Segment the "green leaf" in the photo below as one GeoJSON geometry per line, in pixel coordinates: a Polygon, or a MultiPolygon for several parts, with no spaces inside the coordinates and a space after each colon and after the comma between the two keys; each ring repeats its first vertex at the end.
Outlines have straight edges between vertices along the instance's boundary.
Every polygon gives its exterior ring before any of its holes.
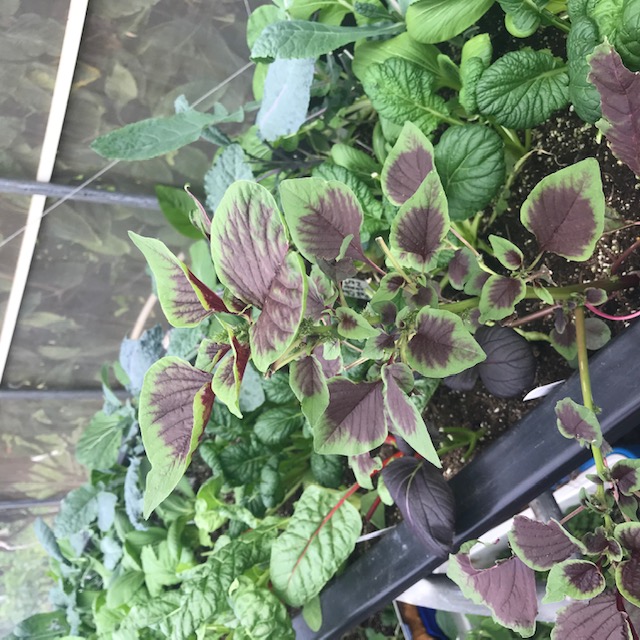
{"type": "Polygon", "coordinates": [[[616,49],[619,53],[625,65],[629,70],[634,71],[640,70],[640,2],[637,0],[624,0],[622,7],[622,12],[618,19],[618,28],[615,33],[614,41],[616,49]]]}
{"type": "Polygon", "coordinates": [[[65,563],[66,561],[61,552],[53,532],[49,526],[44,521],[41,517],[37,517],[34,523],[34,531],[38,540],[49,556],[61,562],[65,563]]]}
{"type": "Polygon", "coordinates": [[[548,2],[548,0],[498,0],[498,2],[506,14],[506,20],[507,28],[513,36],[523,38],[532,35],[536,30],[540,23],[541,15],[542,10],[548,2]]]}
{"type": "Polygon", "coordinates": [[[268,25],[261,33],[251,50],[251,58],[258,61],[268,61],[278,58],[291,59],[314,58],[361,39],[375,36],[394,35],[404,28],[399,24],[390,24],[375,26],[345,27],[329,25],[301,20],[289,20],[268,25]]]}
{"type": "Polygon", "coordinates": [[[98,503],[97,496],[99,492],[97,488],[90,485],[85,485],[71,492],[64,498],[61,504],[60,510],[54,521],[54,530],[57,538],[66,538],[85,529],[96,520],[98,513],[98,503]]]}
{"type": "Polygon", "coordinates": [[[155,190],[156,196],[161,210],[167,220],[178,232],[187,237],[197,239],[203,238],[201,232],[191,224],[190,216],[191,212],[195,210],[195,206],[191,196],[182,189],[163,185],[156,185],[155,190]]]}
{"type": "Polygon", "coordinates": [[[303,493],[295,508],[287,528],[274,543],[271,551],[270,574],[274,588],[289,605],[300,607],[317,595],[353,550],[361,529],[361,518],[356,508],[342,499],[340,493],[311,485],[303,493]]]}
{"type": "Polygon", "coordinates": [[[227,190],[236,180],[253,180],[253,174],[250,166],[247,162],[244,151],[239,144],[231,144],[223,150],[221,154],[217,156],[211,168],[204,176],[204,187],[207,198],[206,203],[209,210],[214,213],[227,190]]]}
{"type": "Polygon", "coordinates": [[[371,181],[372,174],[379,173],[380,166],[376,159],[363,151],[343,143],[336,143],[331,148],[331,158],[335,164],[344,168],[354,174],[360,179],[371,181]]]}
{"type": "Polygon", "coordinates": [[[250,353],[249,349],[247,345],[240,345],[236,339],[231,334],[231,350],[224,355],[219,362],[212,379],[211,388],[216,397],[227,406],[231,413],[240,418],[243,417],[239,407],[239,397],[242,380],[250,353]]]}
{"type": "Polygon", "coordinates": [[[325,410],[329,402],[329,393],[327,383],[321,365],[315,356],[307,356],[290,363],[290,376],[289,383],[291,389],[301,404],[302,411],[313,428],[325,410]]]}
{"type": "Polygon", "coordinates": [[[90,469],[108,469],[116,463],[123,435],[123,429],[127,424],[117,413],[107,416],[102,412],[98,412],[94,416],[80,438],[76,447],[76,457],[79,462],[90,469]]]}
{"type": "Polygon", "coordinates": [[[226,480],[233,486],[239,486],[257,481],[263,466],[272,458],[273,454],[267,447],[252,437],[249,441],[231,443],[219,453],[219,460],[226,480]]]}
{"type": "Polygon", "coordinates": [[[284,407],[276,407],[262,411],[256,420],[254,430],[257,437],[263,444],[271,446],[277,446],[283,444],[294,433],[301,432],[304,425],[304,417],[299,407],[282,406],[284,407]]]}
{"type": "Polygon", "coordinates": [[[164,118],[153,118],[134,123],[104,135],[95,140],[91,146],[93,150],[103,157],[114,160],[143,160],[166,154],[198,140],[203,130],[217,120],[215,115],[190,110],[164,118]]]}
{"type": "Polygon", "coordinates": [[[589,17],[583,16],[572,21],[571,30],[567,38],[567,51],[569,78],[569,98],[579,116],[588,123],[596,123],[601,116],[600,97],[597,89],[588,79],[590,68],[588,58],[593,52],[600,39],[597,26],[589,17]]]}
{"type": "Polygon", "coordinates": [[[247,639],[254,640],[294,640],[295,636],[292,626],[291,619],[283,603],[266,588],[258,586],[245,576],[239,576],[232,584],[229,590],[229,596],[231,607],[241,627],[245,631],[247,639]]]}
{"type": "Polygon", "coordinates": [[[410,5],[406,14],[407,29],[410,35],[419,42],[428,43],[437,43],[446,41],[460,34],[483,16],[491,6],[494,0],[417,0],[410,5]]]}
{"type": "Polygon", "coordinates": [[[312,631],[316,632],[322,627],[322,614],[320,598],[316,596],[304,604],[302,611],[303,617],[306,623],[312,631]]]}
{"type": "Polygon", "coordinates": [[[145,581],[145,574],[141,571],[127,571],[120,575],[110,582],[107,590],[106,603],[108,607],[114,609],[133,601],[134,597],[139,594],[141,588],[145,581]]]}
{"type": "Polygon", "coordinates": [[[141,559],[145,582],[151,596],[156,597],[162,593],[162,587],[174,585],[180,583],[181,579],[176,573],[175,566],[169,560],[166,542],[162,542],[155,548],[152,546],[145,546],[141,551],[141,559]]]}
{"type": "Polygon", "coordinates": [[[526,129],[539,125],[549,118],[551,114],[567,105],[569,79],[566,66],[563,60],[555,57],[547,51],[536,51],[526,48],[505,54],[484,71],[477,85],[477,100],[480,114],[493,117],[498,124],[515,129],[526,129]]]}
{"type": "Polygon", "coordinates": [[[36,614],[22,621],[14,628],[13,633],[6,637],[5,640],[51,640],[63,637],[70,632],[64,609],[51,612],[36,614]]]}
{"type": "Polygon", "coordinates": [[[367,70],[362,82],[364,88],[374,107],[381,117],[386,118],[399,126],[408,121],[412,122],[425,134],[431,133],[442,121],[453,122],[446,101],[435,93],[435,77],[413,63],[400,58],[392,58],[381,64],[371,65],[367,70]]]}
{"type": "Polygon", "coordinates": [[[437,59],[440,52],[434,45],[416,42],[408,33],[403,33],[387,40],[377,40],[361,41],[356,44],[354,52],[354,58],[352,64],[352,70],[355,76],[362,82],[369,67],[374,64],[381,64],[391,58],[403,58],[437,77],[439,70],[437,59]]]}
{"type": "Polygon", "coordinates": [[[477,113],[477,100],[476,96],[477,82],[486,68],[490,65],[492,56],[492,45],[488,34],[479,34],[466,42],[463,46],[461,57],[460,70],[461,89],[459,95],[460,104],[468,114],[473,114],[477,113]]]}
{"type": "Polygon", "coordinates": [[[289,377],[286,372],[278,371],[268,378],[262,380],[262,385],[268,401],[277,404],[286,404],[290,402],[295,401],[296,397],[289,383],[289,377]]]}
{"type": "Polygon", "coordinates": [[[453,126],[446,130],[435,149],[435,164],[447,197],[450,218],[455,221],[464,220],[486,207],[497,194],[504,182],[505,170],[504,145],[499,135],[490,128],[480,125],[453,126]]]}
{"type": "Polygon", "coordinates": [[[333,489],[338,489],[343,483],[345,467],[345,460],[344,456],[328,454],[319,454],[312,451],[310,462],[311,471],[314,478],[318,483],[325,487],[333,489]]]}
{"type": "Polygon", "coordinates": [[[425,376],[433,378],[442,378],[465,370],[484,360],[486,356],[480,347],[463,324],[462,320],[456,314],[443,310],[423,308],[416,317],[416,326],[415,333],[407,344],[405,354],[405,362],[414,369],[425,376]]]}

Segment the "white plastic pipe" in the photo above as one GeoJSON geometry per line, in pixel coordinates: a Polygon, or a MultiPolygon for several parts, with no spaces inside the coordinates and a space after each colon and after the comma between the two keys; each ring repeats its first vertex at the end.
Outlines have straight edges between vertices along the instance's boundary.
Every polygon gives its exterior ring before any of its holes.
{"type": "MultiPolygon", "coordinates": [[[[69,99],[87,12],[89,0],[70,0],[66,27],[62,45],[59,64],[36,177],[36,181],[49,182],[52,176],[69,99]]],[[[0,333],[0,384],[3,377],[35,249],[46,200],[44,196],[36,195],[31,198],[26,224],[2,326],[0,333]]]]}

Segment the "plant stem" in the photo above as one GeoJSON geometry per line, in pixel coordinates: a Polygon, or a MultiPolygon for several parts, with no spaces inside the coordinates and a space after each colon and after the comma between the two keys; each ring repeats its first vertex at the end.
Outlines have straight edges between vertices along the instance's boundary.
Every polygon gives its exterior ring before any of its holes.
{"type": "Polygon", "coordinates": [[[414,294],[417,293],[417,289],[409,277],[405,272],[395,257],[391,252],[389,248],[381,236],[376,237],[376,241],[385,255],[389,260],[395,269],[403,278],[407,282],[409,291],[414,294]]]}
{"type": "MultiPolygon", "coordinates": [[[[588,364],[588,357],[586,343],[586,333],[584,311],[582,305],[575,308],[574,316],[576,335],[576,339],[578,354],[578,366],[583,402],[584,406],[592,412],[594,408],[588,364]]],[[[606,468],[601,448],[595,444],[591,444],[591,451],[595,464],[598,476],[604,480],[606,476],[606,468]]],[[[602,505],[605,505],[605,490],[603,484],[599,484],[597,488],[597,495],[602,505]]],[[[605,514],[605,521],[609,529],[613,525],[609,514],[605,514]]]]}

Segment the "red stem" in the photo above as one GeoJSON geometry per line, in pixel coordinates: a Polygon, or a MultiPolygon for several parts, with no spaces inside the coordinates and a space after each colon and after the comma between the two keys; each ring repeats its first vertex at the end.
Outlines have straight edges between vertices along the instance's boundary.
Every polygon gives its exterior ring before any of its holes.
{"type": "Polygon", "coordinates": [[[612,264],[610,271],[612,275],[615,275],[618,271],[623,262],[637,249],[640,248],[640,237],[638,237],[634,243],[629,247],[620,255],[616,259],[612,264]]]}
{"type": "Polygon", "coordinates": [[[366,514],[364,519],[368,522],[370,521],[381,502],[381,501],[380,497],[377,497],[374,501],[369,509],[366,514]]]}
{"type": "Polygon", "coordinates": [[[637,311],[631,314],[622,316],[613,316],[601,311],[597,308],[591,304],[586,302],[585,305],[591,312],[601,317],[609,320],[618,321],[625,321],[634,319],[640,316],[640,311],[637,311]]]}

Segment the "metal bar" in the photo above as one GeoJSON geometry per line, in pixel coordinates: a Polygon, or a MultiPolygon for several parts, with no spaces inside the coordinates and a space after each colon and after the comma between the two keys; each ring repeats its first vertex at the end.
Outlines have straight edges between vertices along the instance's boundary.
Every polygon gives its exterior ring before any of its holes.
{"type": "MultiPolygon", "coordinates": [[[[62,390],[56,389],[0,389],[0,401],[19,401],[23,402],[57,400],[63,401],[80,400],[93,400],[102,401],[104,398],[102,388],[96,388],[94,389],[66,389],[62,390]]],[[[112,392],[121,400],[125,400],[131,396],[126,390],[116,390],[112,392]]]]}
{"type": "MultiPolygon", "coordinates": [[[[475,538],[511,517],[537,496],[567,475],[588,459],[589,453],[574,441],[563,438],[556,429],[555,403],[566,396],[581,402],[580,378],[576,374],[556,389],[538,406],[476,458],[449,482],[456,499],[456,533],[453,544],[456,549],[465,541],[475,538]]],[[[367,553],[355,561],[344,573],[325,588],[320,597],[324,623],[318,632],[312,632],[300,614],[293,620],[297,640],[330,640],[338,637],[380,609],[421,578],[426,577],[447,558],[432,555],[423,548],[403,522],[367,553]]],[[[589,361],[594,400],[601,409],[599,417],[605,438],[612,443],[640,424],[640,395],[637,382],[640,378],[640,322],[636,322],[589,361]]]]}
{"type": "Polygon", "coordinates": [[[48,507],[58,507],[61,501],[65,496],[66,494],[58,498],[52,498],[40,500],[27,499],[7,501],[0,501],[0,512],[11,510],[30,509],[48,507]]]}
{"type": "Polygon", "coordinates": [[[123,206],[153,210],[159,210],[159,206],[155,196],[130,194],[96,189],[89,189],[85,188],[78,191],[76,186],[61,185],[48,182],[31,181],[8,178],[0,178],[0,193],[16,194],[25,196],[42,195],[48,198],[64,198],[68,200],[82,201],[102,204],[123,206]]]}

